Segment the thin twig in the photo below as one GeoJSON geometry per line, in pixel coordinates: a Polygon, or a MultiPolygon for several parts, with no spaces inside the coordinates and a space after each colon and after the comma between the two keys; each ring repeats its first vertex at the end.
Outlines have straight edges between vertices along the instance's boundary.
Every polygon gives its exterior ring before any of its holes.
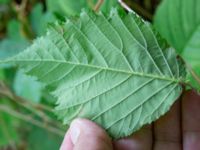
{"type": "Polygon", "coordinates": [[[8,106],[4,105],[0,105],[0,111],[2,111],[10,115],[22,120],[37,126],[41,128],[43,128],[47,130],[48,130],[48,131],[63,137],[64,133],[65,132],[61,130],[51,126],[46,125],[48,124],[42,123],[40,121],[36,120],[31,117],[27,115],[22,114],[9,108],[8,106]]]}
{"type": "Polygon", "coordinates": [[[123,8],[129,12],[133,12],[133,10],[125,3],[121,0],[118,0],[118,1],[123,8]]]}
{"type": "Polygon", "coordinates": [[[191,74],[198,83],[200,86],[200,78],[195,72],[190,65],[186,63],[186,66],[191,74]]]}
{"type": "Polygon", "coordinates": [[[104,1],[105,0],[98,0],[94,8],[94,11],[97,12],[98,12],[104,1]]]}
{"type": "MultiPolygon", "coordinates": [[[[46,106],[44,106],[40,104],[42,106],[38,107],[37,105],[39,104],[34,104],[32,103],[28,100],[26,100],[16,95],[2,82],[0,82],[0,95],[4,96],[16,103],[30,111],[39,117],[45,122],[49,124],[50,124],[54,125],[58,127],[61,125],[59,124],[50,117],[43,112],[41,108],[43,108],[43,110],[47,110],[46,106]]],[[[49,112],[53,112],[51,111],[49,110],[49,112]]],[[[48,109],[50,109],[49,107],[48,109]]]]}
{"type": "Polygon", "coordinates": [[[13,100],[15,100],[21,103],[24,103],[26,105],[30,105],[30,106],[35,108],[38,109],[45,110],[43,111],[53,112],[52,108],[42,104],[36,104],[32,102],[29,100],[25,100],[24,98],[17,96],[14,92],[10,90],[8,86],[2,81],[0,81],[0,94],[1,94],[13,100]]]}
{"type": "MultiPolygon", "coordinates": [[[[133,1],[132,0],[130,4],[131,6],[136,12],[149,20],[152,20],[153,17],[152,14],[151,14],[135,2],[133,1]]],[[[118,0],[118,1],[123,8],[129,12],[135,12],[122,0],[118,0]]]]}
{"type": "Polygon", "coordinates": [[[38,110],[42,110],[47,111],[52,113],[53,111],[53,109],[52,108],[42,104],[38,104],[40,103],[36,104],[34,103],[29,100],[27,100],[23,98],[16,95],[12,92],[13,98],[14,99],[19,100],[17,101],[21,101],[21,103],[26,103],[24,104],[29,105],[34,108],[38,110]]]}

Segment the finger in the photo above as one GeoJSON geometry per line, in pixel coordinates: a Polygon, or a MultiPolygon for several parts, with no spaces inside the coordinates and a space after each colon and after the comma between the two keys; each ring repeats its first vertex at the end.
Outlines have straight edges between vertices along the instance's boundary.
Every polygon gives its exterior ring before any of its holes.
{"type": "Polygon", "coordinates": [[[65,136],[60,148],[60,150],[73,150],[73,145],[71,140],[69,131],[68,131],[65,136]]]}
{"type": "MultiPolygon", "coordinates": [[[[71,123],[69,131],[70,137],[73,144],[73,150],[112,150],[112,144],[111,140],[104,130],[94,123],[86,119],[76,119],[71,123]]],[[[63,148],[62,150],[64,150],[63,148]]],[[[67,148],[66,150],[68,150],[67,148]]]]}
{"type": "Polygon", "coordinates": [[[186,150],[200,150],[200,96],[199,96],[193,91],[189,91],[185,93],[185,94],[182,101],[182,111],[183,115],[182,115],[183,133],[183,149],[186,150]]]}
{"type": "Polygon", "coordinates": [[[181,131],[180,108],[180,101],[177,101],[172,107],[168,113],[164,116],[154,123],[154,138],[155,136],[154,150],[181,150],[181,131]]]}
{"type": "Polygon", "coordinates": [[[151,126],[149,125],[142,128],[142,129],[135,133],[131,136],[127,138],[121,139],[117,141],[114,141],[113,145],[115,150],[151,150],[152,146],[152,133],[151,126]]]}

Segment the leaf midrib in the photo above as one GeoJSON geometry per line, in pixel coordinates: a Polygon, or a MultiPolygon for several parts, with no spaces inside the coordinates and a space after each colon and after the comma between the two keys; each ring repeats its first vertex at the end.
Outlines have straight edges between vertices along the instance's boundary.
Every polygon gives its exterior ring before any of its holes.
{"type": "Polygon", "coordinates": [[[73,62],[57,60],[45,59],[46,60],[37,59],[33,60],[27,59],[23,59],[11,60],[12,58],[9,60],[1,61],[0,63],[19,62],[48,62],[61,63],[68,64],[72,65],[81,66],[92,68],[104,70],[111,71],[115,72],[128,74],[133,75],[144,77],[153,78],[162,80],[171,81],[177,83],[182,83],[185,81],[181,78],[172,78],[164,76],[160,76],[152,74],[148,74],[148,73],[146,74],[138,72],[132,72],[124,70],[118,69],[120,70],[118,70],[114,68],[108,68],[101,66],[96,66],[88,64],[75,63],[73,62]]]}

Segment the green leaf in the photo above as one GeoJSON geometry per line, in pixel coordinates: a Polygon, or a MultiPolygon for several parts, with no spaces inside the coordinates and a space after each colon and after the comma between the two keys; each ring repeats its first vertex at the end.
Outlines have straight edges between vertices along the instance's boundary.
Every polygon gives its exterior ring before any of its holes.
{"type": "MultiPolygon", "coordinates": [[[[17,41],[10,39],[5,39],[1,41],[0,44],[0,59],[5,59],[9,57],[13,56],[17,54],[21,51],[22,51],[29,45],[28,41],[23,40],[19,41],[17,41]]],[[[8,64],[1,64],[0,67],[7,68],[12,66],[8,64]]]]}
{"type": "MultiPolygon", "coordinates": [[[[169,43],[174,47],[175,47],[177,51],[184,59],[188,64],[192,66],[193,69],[199,77],[200,79],[200,54],[199,56],[200,50],[200,41],[199,43],[200,35],[200,1],[192,0],[163,0],[156,13],[155,18],[155,26],[164,38],[166,38],[169,43]]],[[[193,79],[191,75],[189,75],[190,82],[192,83],[194,87],[198,88],[200,91],[200,84],[199,84],[193,79]]]]}
{"type": "Polygon", "coordinates": [[[60,146],[62,140],[62,137],[57,136],[48,132],[43,129],[35,127],[32,127],[32,129],[30,133],[26,136],[27,138],[27,144],[28,150],[57,150],[61,147],[60,146]],[[41,145],[41,141],[43,141],[42,143],[41,145]]]}
{"type": "Polygon", "coordinates": [[[10,2],[10,0],[0,0],[0,4],[6,4],[10,2]]]}
{"type": "Polygon", "coordinates": [[[24,50],[29,44],[28,41],[17,41],[9,39],[5,39],[1,41],[0,44],[0,59],[4,59],[15,55],[19,53],[19,52],[24,50]]]}
{"type": "Polygon", "coordinates": [[[142,20],[136,15],[132,13],[127,15],[120,16],[116,10],[112,10],[110,16],[106,17],[103,14],[87,13],[83,11],[77,21],[68,20],[61,25],[55,25],[48,31],[47,35],[36,40],[33,45],[26,50],[7,61],[14,62],[24,68],[28,74],[33,75],[46,84],[48,88],[57,99],[57,105],[56,110],[59,117],[65,124],[69,124],[74,118],[79,117],[89,118],[104,127],[112,137],[117,138],[126,136],[139,129],[145,124],[150,123],[168,111],[170,107],[180,95],[183,87],[179,84],[182,83],[185,76],[184,65],[181,61],[177,60],[175,51],[164,43],[150,25],[142,20]]]}
{"type": "MultiPolygon", "coordinates": [[[[57,13],[64,16],[78,15],[81,11],[83,8],[88,9],[93,9],[98,0],[89,0],[91,1],[83,0],[76,1],[68,0],[56,0],[58,1],[52,0],[47,0],[47,7],[49,11],[57,13]]],[[[112,7],[117,6],[118,3],[117,0],[104,0],[104,2],[100,8],[102,12],[109,13],[112,7]]]]}
{"type": "Polygon", "coordinates": [[[17,134],[17,132],[15,128],[16,124],[16,122],[15,118],[12,117],[8,115],[3,113],[0,110],[0,150],[2,146],[5,146],[9,144],[13,144],[15,142],[19,140],[19,138],[17,134]]]}
{"type": "Polygon", "coordinates": [[[13,87],[14,90],[17,95],[25,98],[29,100],[31,100],[37,103],[40,101],[42,89],[42,84],[37,81],[32,77],[25,74],[23,70],[18,70],[15,77],[13,87]]]}
{"type": "Polygon", "coordinates": [[[41,3],[37,3],[39,4],[35,5],[30,14],[30,16],[29,16],[33,31],[35,32],[37,36],[41,36],[42,34],[46,33],[47,24],[55,21],[56,19],[54,15],[52,13],[48,12],[43,12],[43,7],[41,3]]]}
{"type": "Polygon", "coordinates": [[[6,77],[5,76],[4,70],[1,68],[0,69],[0,80],[5,80],[6,77]]]}
{"type": "Polygon", "coordinates": [[[79,14],[82,8],[86,8],[88,7],[87,2],[86,0],[79,0],[79,2],[70,0],[47,0],[47,7],[50,12],[55,12],[65,16],[75,15],[79,14]]]}
{"type": "Polygon", "coordinates": [[[22,35],[21,30],[21,25],[19,21],[14,19],[13,19],[9,21],[7,28],[7,33],[8,39],[11,39],[16,41],[20,41],[25,40],[25,37],[22,35]]]}
{"type": "MultiPolygon", "coordinates": [[[[7,27],[7,37],[0,41],[0,59],[5,59],[9,57],[13,56],[17,54],[21,51],[22,51],[29,45],[29,41],[26,40],[23,36],[21,32],[20,26],[20,22],[14,19],[12,20],[10,20],[7,27]]],[[[10,67],[10,65],[6,64],[1,64],[0,67],[10,67]]]]}

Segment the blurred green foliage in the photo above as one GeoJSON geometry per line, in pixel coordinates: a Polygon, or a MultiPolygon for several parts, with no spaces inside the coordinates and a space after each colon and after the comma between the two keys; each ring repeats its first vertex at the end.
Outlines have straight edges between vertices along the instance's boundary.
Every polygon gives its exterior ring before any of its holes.
{"type": "Polygon", "coordinates": [[[14,140],[16,143],[19,139],[16,129],[17,128],[13,128],[17,125],[17,120],[13,117],[7,114],[1,113],[0,114],[0,122],[1,126],[0,131],[1,135],[0,133],[0,146],[10,144],[14,144],[14,140]]]}

